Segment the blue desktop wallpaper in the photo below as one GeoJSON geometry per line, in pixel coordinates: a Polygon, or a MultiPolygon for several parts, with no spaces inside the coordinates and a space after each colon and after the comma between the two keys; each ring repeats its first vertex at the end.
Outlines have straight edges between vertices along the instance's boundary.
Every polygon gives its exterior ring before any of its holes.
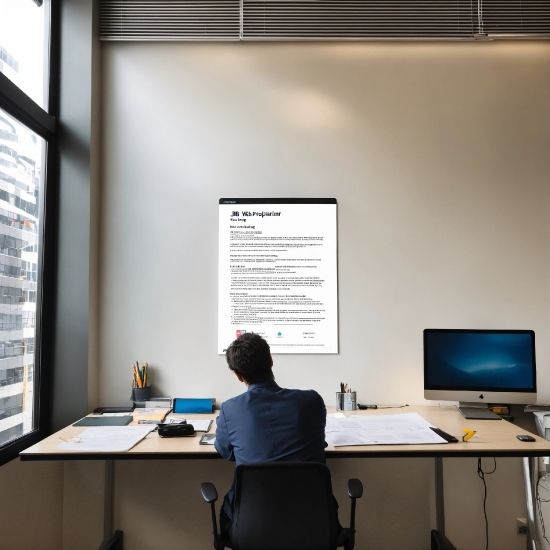
{"type": "Polygon", "coordinates": [[[532,338],[530,334],[466,333],[427,332],[425,340],[426,382],[429,388],[438,389],[487,390],[492,389],[533,389],[533,369],[532,338]]]}

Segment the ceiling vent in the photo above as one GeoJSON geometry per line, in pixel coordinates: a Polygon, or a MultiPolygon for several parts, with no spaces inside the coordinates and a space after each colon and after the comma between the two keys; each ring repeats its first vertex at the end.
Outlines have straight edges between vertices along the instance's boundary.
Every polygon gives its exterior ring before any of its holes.
{"type": "Polygon", "coordinates": [[[101,0],[100,5],[100,39],[105,40],[173,41],[184,40],[197,41],[240,40],[240,0],[101,0]]]}
{"type": "Polygon", "coordinates": [[[497,38],[527,38],[550,39],[550,0],[100,0],[100,36],[102,40],[233,41],[364,40],[470,40],[497,38]]]}

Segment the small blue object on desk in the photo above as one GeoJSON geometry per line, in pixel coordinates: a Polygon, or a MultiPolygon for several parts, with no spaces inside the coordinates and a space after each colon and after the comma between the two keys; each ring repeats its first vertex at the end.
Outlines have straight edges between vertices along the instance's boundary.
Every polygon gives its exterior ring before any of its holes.
{"type": "Polygon", "coordinates": [[[177,414],[194,413],[210,413],[214,412],[215,402],[215,398],[173,398],[173,412],[177,414]]]}

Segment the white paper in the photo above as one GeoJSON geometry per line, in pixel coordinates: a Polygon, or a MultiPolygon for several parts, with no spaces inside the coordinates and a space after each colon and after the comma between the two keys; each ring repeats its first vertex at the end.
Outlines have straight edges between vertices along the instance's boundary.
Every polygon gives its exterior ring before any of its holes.
{"type": "Polygon", "coordinates": [[[65,451],[88,452],[124,452],[129,450],[145,437],[155,426],[102,426],[89,428],[73,439],[80,439],[80,442],[61,442],[56,446],[65,451]]]}
{"type": "Polygon", "coordinates": [[[163,407],[151,407],[147,408],[143,407],[136,407],[132,413],[126,413],[131,414],[135,416],[155,414],[167,413],[172,409],[163,407]]]}
{"type": "Polygon", "coordinates": [[[353,416],[349,418],[341,418],[327,417],[327,423],[325,433],[327,442],[334,446],[398,444],[433,444],[448,443],[430,429],[431,424],[416,413],[405,413],[405,414],[370,416],[353,416]]]}
{"type": "Polygon", "coordinates": [[[255,332],[266,339],[273,353],[338,353],[337,296],[337,243],[336,204],[311,204],[285,203],[259,204],[250,199],[250,203],[219,204],[219,274],[218,311],[218,353],[223,353],[230,343],[245,332],[255,332]]]}

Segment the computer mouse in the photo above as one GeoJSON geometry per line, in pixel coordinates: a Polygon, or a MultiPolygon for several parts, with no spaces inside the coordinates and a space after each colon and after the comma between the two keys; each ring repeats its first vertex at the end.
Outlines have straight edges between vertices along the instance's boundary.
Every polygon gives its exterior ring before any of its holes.
{"type": "Polygon", "coordinates": [[[537,440],[533,437],[528,435],[518,435],[516,436],[520,441],[525,442],[534,442],[537,440]]]}

